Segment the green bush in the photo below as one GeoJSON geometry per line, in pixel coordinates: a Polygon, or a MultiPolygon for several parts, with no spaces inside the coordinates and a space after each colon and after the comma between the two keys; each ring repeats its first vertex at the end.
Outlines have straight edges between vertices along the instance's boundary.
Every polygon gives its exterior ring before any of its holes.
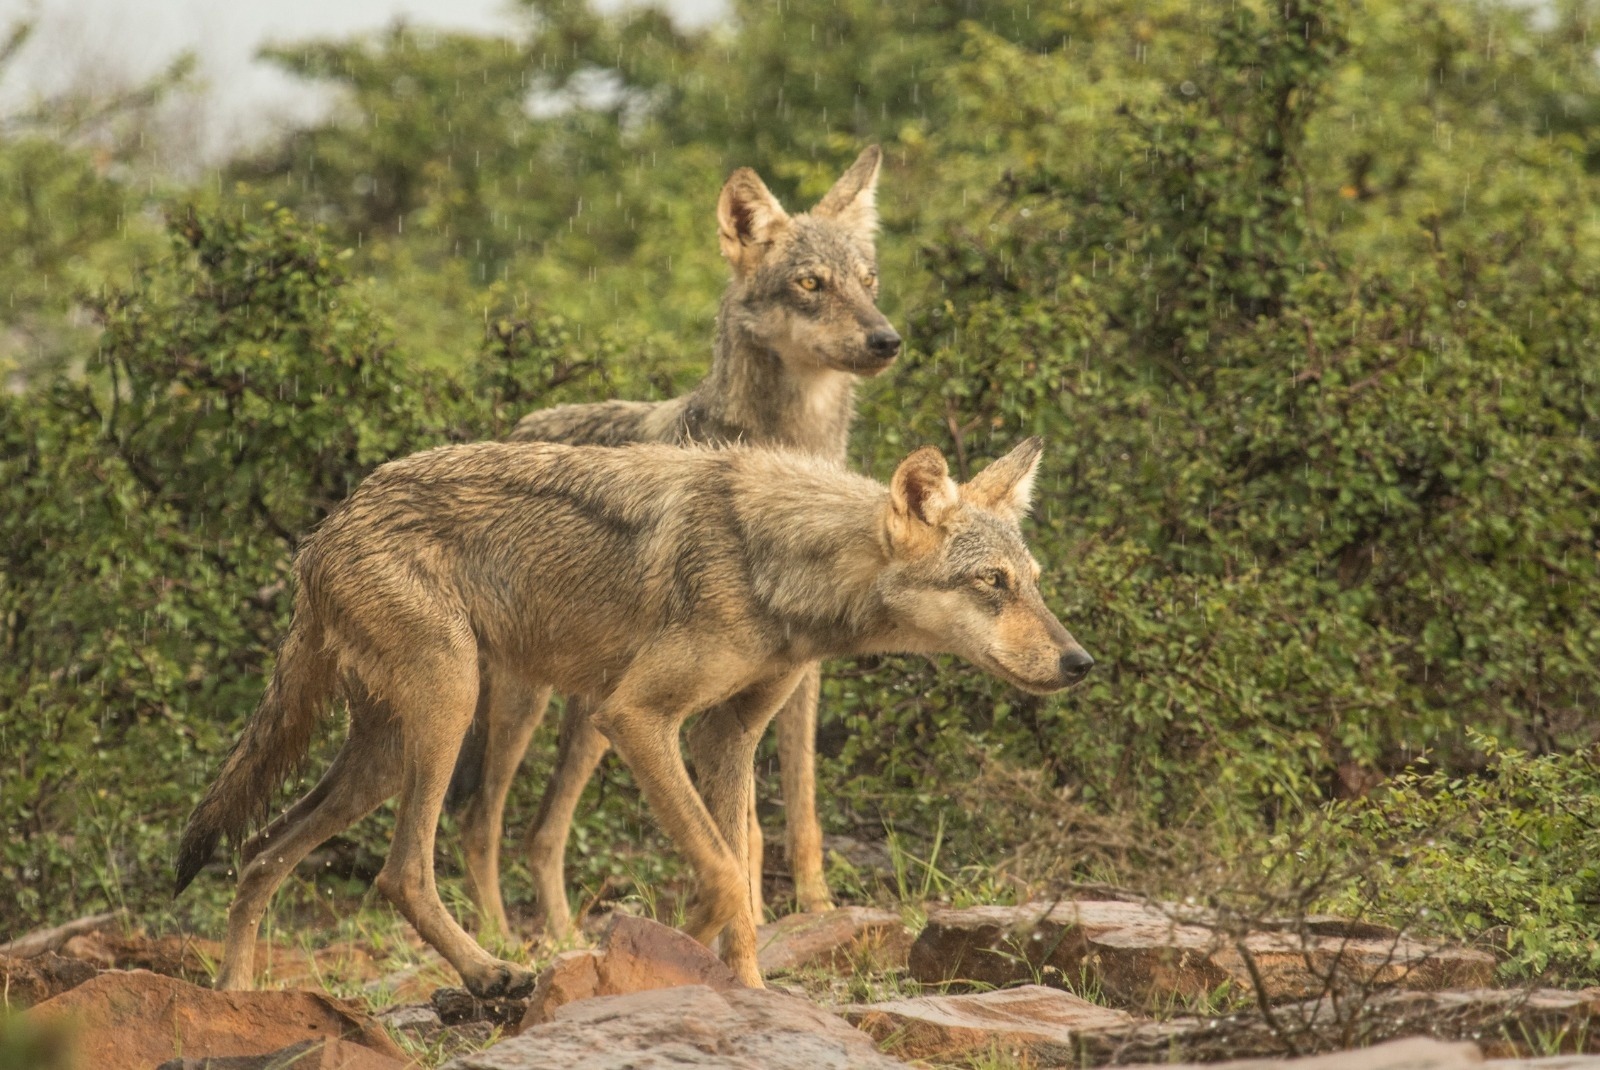
{"type": "Polygon", "coordinates": [[[1468,777],[1424,766],[1404,772],[1374,796],[1337,806],[1302,850],[1330,851],[1343,872],[1355,874],[1329,896],[1328,906],[1464,939],[1490,939],[1506,954],[1503,971],[1512,977],[1594,981],[1600,974],[1600,769],[1600,750],[1534,756],[1522,750],[1501,748],[1492,738],[1474,734],[1471,742],[1485,765],[1480,774],[1468,777]]]}
{"type": "MultiPolygon", "coordinates": [[[[940,784],[998,758],[1039,769],[1087,803],[1222,847],[1265,843],[1273,830],[1315,821],[1347,770],[1397,774],[1424,751],[1453,775],[1474,775],[1483,762],[1469,730],[1548,756],[1592,744],[1600,679],[1600,512],[1594,310],[1600,248],[1586,223],[1596,194],[1579,138],[1551,137],[1526,50],[1514,46],[1487,68],[1475,46],[1491,33],[1529,42],[1536,31],[1505,9],[1426,9],[1434,59],[1464,76],[1419,89],[1379,32],[1399,9],[1312,4],[1210,11],[1177,4],[1142,11],[1102,2],[1055,14],[1065,46],[1047,56],[973,28],[968,63],[949,74],[971,110],[925,151],[964,186],[921,249],[933,296],[916,310],[892,397],[871,399],[863,454],[881,473],[901,446],[931,440],[971,468],[1029,432],[1048,439],[1033,541],[1065,620],[1100,662],[1086,684],[1056,700],[1020,701],[972,673],[899,665],[832,684],[829,707],[841,722],[823,731],[832,775],[850,780],[838,820],[889,816],[900,830],[931,827],[940,784]],[[1384,139],[1352,120],[1373,97],[1394,111],[1384,139]],[[1420,136],[1419,115],[1459,124],[1458,141],[1420,136]],[[1482,86],[1516,70],[1519,90],[1491,104],[1482,86]]],[[[947,852],[959,862],[995,854],[982,807],[953,816],[947,852]]],[[[1588,908],[1567,915],[1561,967],[1593,972],[1569,944],[1588,908]]],[[[1571,825],[1550,828],[1570,863],[1587,845],[1571,825]]],[[[1575,887],[1554,869],[1526,874],[1558,898],[1575,887]]]]}
{"type": "MultiPolygon", "coordinates": [[[[1510,925],[1515,969],[1595,975],[1582,942],[1591,836],[1544,802],[1583,796],[1600,689],[1599,218],[1593,4],[1539,11],[1484,3],[1312,0],[1205,7],[1179,0],[946,6],[935,15],[858,0],[738,6],[728,27],[681,32],[647,10],[602,17],[580,5],[528,1],[524,28],[509,41],[412,34],[274,52],[292,71],[350,88],[353,106],[236,166],[219,214],[178,218],[172,254],[89,301],[103,333],[82,370],[1,398],[0,511],[0,805],[18,816],[0,862],[21,898],[0,923],[38,919],[161,888],[169,838],[258,690],[287,605],[282,580],[293,540],[376,462],[432,442],[499,434],[520,411],[557,400],[658,396],[684,388],[704,367],[723,270],[714,246],[714,193],[731,166],[754,164],[793,208],[810,202],[868,138],[885,140],[883,302],[909,339],[896,369],[864,386],[853,460],[881,477],[907,448],[932,441],[967,475],[1029,433],[1049,440],[1032,534],[1050,600],[1100,663],[1085,685],[1056,699],[1022,698],[962,666],[877,658],[828,670],[821,741],[828,823],[934,836],[953,867],[997,856],[990,820],[1013,830],[1027,800],[934,813],[979,771],[1201,846],[1262,845],[1320,823],[1346,772],[1398,778],[1378,800],[1331,813],[1329,852],[1393,854],[1387,824],[1419,829],[1482,813],[1485,851],[1532,827],[1548,861],[1502,851],[1507,889],[1461,877],[1457,902],[1402,850],[1339,900],[1380,914],[1448,900],[1455,931],[1510,925]],[[334,239],[253,204],[262,188],[329,222],[334,239]],[[565,105],[543,113],[522,109],[524,78],[565,105]]],[[[585,878],[626,875],[643,820],[610,779],[578,830],[585,878]]],[[[1467,869],[1475,840],[1437,838],[1440,867],[1467,869]]],[[[540,748],[514,804],[513,827],[538,789],[540,748]]],[[[117,187],[84,203],[101,235],[117,187]]]]}
{"type": "Polygon", "coordinates": [[[350,255],[278,208],[259,222],[189,215],[174,220],[170,253],[142,270],[135,283],[92,299],[103,333],[84,377],[61,377],[26,396],[1,395],[0,512],[0,691],[8,714],[0,722],[0,749],[8,756],[0,796],[12,830],[0,852],[0,879],[17,893],[0,904],[0,928],[127,898],[143,903],[170,881],[166,854],[183,817],[258,695],[289,611],[288,566],[295,541],[377,463],[428,445],[507,426],[565,366],[571,343],[554,326],[499,321],[458,380],[408,367],[343,266],[350,255]]]}

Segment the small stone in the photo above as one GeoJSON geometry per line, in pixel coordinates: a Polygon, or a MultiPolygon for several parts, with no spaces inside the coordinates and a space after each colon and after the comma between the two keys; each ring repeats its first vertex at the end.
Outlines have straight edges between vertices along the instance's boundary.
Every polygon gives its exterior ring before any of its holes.
{"type": "Polygon", "coordinates": [[[618,914],[603,935],[600,949],[565,952],[539,975],[520,1026],[524,1030],[550,1020],[558,1007],[581,1000],[701,983],[718,990],[742,987],[730,970],[709,949],[679,931],[650,920],[618,914]]]}
{"type": "Polygon", "coordinates": [[[508,1025],[521,1020],[527,1009],[527,1000],[508,998],[483,1000],[473,995],[465,988],[447,986],[436,989],[430,996],[430,1004],[444,1025],[452,1026],[470,1022],[486,1021],[499,1025],[508,1025]]]}
{"type": "Polygon", "coordinates": [[[480,1017],[479,1010],[479,1001],[464,988],[458,987],[441,987],[433,992],[430,998],[431,1005],[444,1025],[450,1025],[476,1020],[480,1017]]]}
{"type": "Polygon", "coordinates": [[[426,1032],[438,1029],[443,1025],[441,1017],[431,1004],[406,1004],[389,1008],[377,1014],[376,1018],[390,1029],[407,1032],[426,1032]]]}

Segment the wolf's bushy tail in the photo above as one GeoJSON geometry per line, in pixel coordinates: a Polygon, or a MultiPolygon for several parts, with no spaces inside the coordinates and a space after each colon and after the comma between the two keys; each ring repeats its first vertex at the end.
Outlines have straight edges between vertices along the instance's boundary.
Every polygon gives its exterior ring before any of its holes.
{"type": "Polygon", "coordinates": [[[335,694],[337,679],[336,661],[323,645],[323,629],[303,601],[297,606],[291,628],[281,647],[274,672],[264,694],[218,774],[187,822],[180,844],[174,895],[182,892],[205,865],[224,836],[238,841],[253,819],[264,813],[272,796],[306,757],[317,720],[335,694]]]}

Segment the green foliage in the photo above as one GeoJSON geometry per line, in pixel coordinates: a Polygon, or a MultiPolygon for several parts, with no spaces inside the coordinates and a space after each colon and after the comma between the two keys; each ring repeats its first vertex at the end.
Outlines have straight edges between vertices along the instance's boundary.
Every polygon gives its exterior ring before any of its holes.
{"type": "Polygon", "coordinates": [[[136,283],[92,299],[103,334],[83,377],[62,376],[26,397],[1,396],[0,501],[0,691],[6,698],[0,745],[7,757],[0,798],[12,830],[0,852],[0,878],[17,893],[0,910],[0,924],[146,894],[169,883],[163,856],[196,791],[256,699],[288,613],[287,566],[295,540],[378,462],[482,428],[503,427],[561,375],[570,342],[551,328],[500,322],[456,381],[408,367],[343,267],[350,255],[278,208],[260,222],[187,215],[173,221],[170,253],[142,270],[136,283]]]}
{"type": "MultiPolygon", "coordinates": [[[[829,667],[820,747],[830,825],[893,829],[913,884],[1002,854],[992,829],[1032,841],[1015,798],[948,808],[949,786],[1004,765],[1036,770],[1039,790],[1144,829],[1230,845],[1319,824],[1344,772],[1398,777],[1386,795],[1336,811],[1321,840],[1332,853],[1395,852],[1339,901],[1397,917],[1425,905],[1461,934],[1506,925],[1516,970],[1593,975],[1591,834],[1583,827],[1600,678],[1600,458],[1596,454],[1600,275],[1592,2],[1541,10],[1481,3],[1322,0],[897,6],[862,0],[735,5],[730,24],[690,32],[653,10],[525,0],[516,33],[500,39],[411,31],[273,50],[275,63],[344,92],[345,109],[234,165],[221,216],[178,214],[171,253],[128,278],[130,184],[61,140],[0,137],[0,181],[49,194],[0,220],[21,250],[5,265],[43,317],[92,311],[99,343],[55,346],[82,366],[0,400],[0,711],[0,806],[17,816],[0,865],[22,895],[14,918],[41,918],[163,885],[151,868],[258,688],[285,613],[284,568],[295,538],[379,460],[432,442],[500,434],[522,410],[559,400],[661,396],[685,388],[703,369],[724,272],[714,240],[715,191],[732,166],[754,165],[792,209],[807,206],[869,139],[885,142],[883,303],[911,341],[895,370],[864,386],[853,460],[880,476],[912,445],[936,442],[965,476],[1030,432],[1049,440],[1031,532],[1049,598],[1100,664],[1084,686],[1052,700],[1019,696],[961,666],[890,658],[829,667]],[[276,211],[255,222],[267,195],[328,226],[319,233],[276,211]],[[67,293],[110,272],[116,283],[91,301],[67,293]]],[[[660,861],[628,854],[649,827],[613,775],[576,833],[585,882],[650,886],[660,861]]],[[[515,828],[540,785],[536,770],[512,804],[515,828]]]]}
{"type": "Polygon", "coordinates": [[[1490,937],[1508,954],[1502,971],[1518,978],[1558,978],[1593,981],[1600,974],[1600,763],[1596,749],[1540,756],[1501,747],[1491,738],[1474,734],[1472,742],[1485,764],[1479,775],[1463,776],[1441,769],[1418,768],[1402,774],[1374,796],[1335,807],[1310,849],[1355,855],[1344,867],[1356,875],[1329,898],[1332,909],[1362,912],[1458,938],[1490,937]]]}
{"type": "MultiPolygon", "coordinates": [[[[1384,68],[1362,51],[1387,8],[1318,4],[1213,11],[1172,4],[1138,17],[1111,2],[1057,14],[1072,45],[1045,57],[974,30],[970,65],[951,73],[956,87],[1016,86],[1008,97],[965,90],[969,118],[927,151],[945,167],[999,175],[923,247],[940,299],[921,306],[893,399],[868,409],[880,467],[904,444],[933,439],[966,466],[1030,432],[1048,438],[1035,550],[1052,570],[1070,624],[1102,664],[1083,687],[1041,707],[998,701],[992,685],[962,673],[900,693],[886,676],[853,685],[846,762],[909,784],[948,766],[963,731],[1051,769],[1090,800],[1155,819],[1249,832],[1319,800],[1344,762],[1393,771],[1427,746],[1454,755],[1467,724],[1549,751],[1591,739],[1600,627],[1590,595],[1597,589],[1594,361],[1581,359],[1599,258],[1582,225],[1595,194],[1579,154],[1551,149],[1545,132],[1500,121],[1477,130],[1497,151],[1479,165],[1467,194],[1473,214],[1446,225],[1340,191],[1351,145],[1322,124],[1348,122],[1347,84],[1371,94],[1384,68]],[[1385,232],[1410,226],[1430,240],[1409,245],[1403,270],[1385,232]],[[1310,207],[1343,202],[1338,216],[1310,207]]],[[[1410,189],[1460,163],[1447,143],[1412,138],[1389,149],[1406,157],[1410,189]]],[[[1532,33],[1496,9],[1440,41],[1463,52],[1483,32],[1532,33]]]]}
{"type": "Polygon", "coordinates": [[[240,172],[264,181],[273,193],[273,178],[281,175],[284,198],[315,206],[318,218],[347,232],[378,236],[401,233],[407,224],[441,234],[457,252],[464,246],[471,261],[498,264],[509,254],[507,229],[492,218],[498,206],[491,198],[504,176],[514,176],[515,186],[504,193],[521,193],[524,162],[540,157],[542,146],[523,137],[530,132],[521,108],[529,90],[523,55],[508,42],[458,34],[424,35],[398,25],[377,40],[327,42],[266,49],[263,56],[292,74],[344,90],[347,113],[315,127],[294,132],[284,144],[240,172]]]}

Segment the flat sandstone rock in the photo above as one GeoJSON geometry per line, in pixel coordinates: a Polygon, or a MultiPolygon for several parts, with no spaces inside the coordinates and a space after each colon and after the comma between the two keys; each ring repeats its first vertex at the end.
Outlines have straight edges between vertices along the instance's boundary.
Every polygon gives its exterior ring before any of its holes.
{"type": "Polygon", "coordinates": [[[1600,1055],[1577,1055],[1507,1060],[1486,1060],[1476,1045],[1468,1042],[1449,1043],[1427,1038],[1414,1038],[1386,1042],[1377,1046],[1299,1058],[1275,1058],[1200,1064],[1151,1063],[1128,1067],[1124,1070],[1600,1070],[1600,1055]]]}
{"type": "Polygon", "coordinates": [[[336,1039],[301,1042],[268,1054],[249,1056],[221,1056],[176,1058],[160,1065],[155,1070],[408,1070],[414,1065],[378,1053],[369,1048],[336,1039]]]}
{"type": "Polygon", "coordinates": [[[445,1070],[715,1070],[905,1070],[906,1064],[879,1052],[872,1039],[838,1017],[801,998],[772,990],[736,988],[718,991],[702,984],[584,1000],[557,1009],[552,1020],[483,1051],[463,1056],[445,1064],[445,1070]]]}
{"type": "Polygon", "coordinates": [[[793,914],[759,928],[757,934],[759,966],[764,974],[813,968],[828,969],[849,968],[864,957],[880,968],[904,968],[913,938],[897,912],[854,906],[850,906],[819,913],[793,914]]]}
{"type": "Polygon", "coordinates": [[[1125,1011],[1103,1007],[1053,987],[1028,986],[968,995],[934,995],[843,1008],[844,1016],[900,1057],[948,1059],[969,1053],[996,1050],[1026,1057],[1029,1065],[1080,1065],[1083,1039],[1087,1034],[1124,1033],[1140,1021],[1125,1011]]]}
{"type": "Polygon", "coordinates": [[[1331,977],[1335,986],[1390,987],[1419,990],[1480,986],[1490,982],[1496,965],[1492,954],[1455,947],[1435,947],[1372,927],[1353,933],[1323,921],[1297,931],[1281,925],[1237,936],[1206,926],[1201,919],[1175,919],[1154,906],[1117,901],[1067,901],[1003,907],[981,907],[935,913],[912,947],[909,958],[910,975],[924,983],[970,982],[1001,987],[1041,977],[1049,984],[1096,986],[1114,1001],[1134,1007],[1170,1004],[1173,998],[1201,1000],[1225,985],[1234,992],[1254,993],[1259,985],[1271,1003],[1302,1000],[1325,994],[1331,977]]]}

